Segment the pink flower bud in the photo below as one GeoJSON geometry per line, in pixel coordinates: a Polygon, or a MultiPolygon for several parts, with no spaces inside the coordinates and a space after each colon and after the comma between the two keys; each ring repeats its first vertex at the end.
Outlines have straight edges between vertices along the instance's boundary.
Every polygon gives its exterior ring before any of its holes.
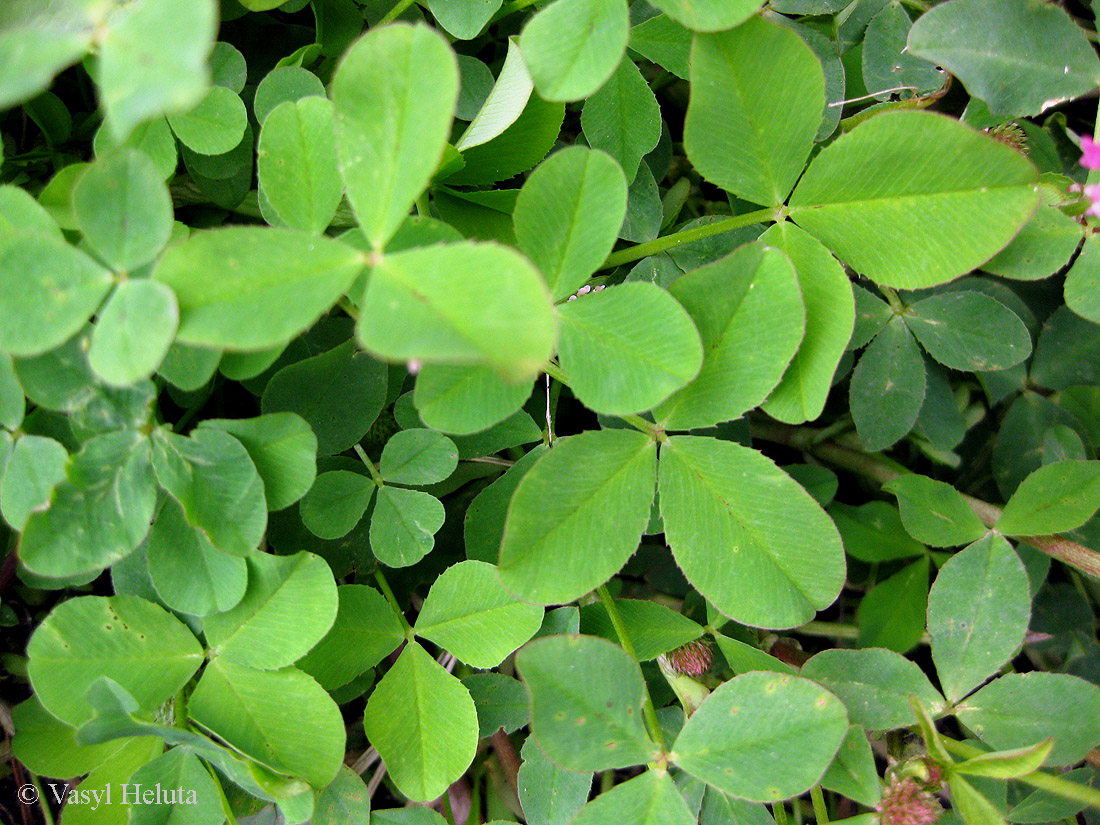
{"type": "Polygon", "coordinates": [[[700,676],[709,668],[713,658],[713,654],[708,642],[704,640],[695,640],[664,655],[669,666],[674,672],[696,678],[700,676]]]}
{"type": "Polygon", "coordinates": [[[884,792],[880,802],[876,809],[880,814],[881,825],[931,825],[937,821],[942,813],[942,808],[932,792],[912,777],[894,777],[884,792]]]}

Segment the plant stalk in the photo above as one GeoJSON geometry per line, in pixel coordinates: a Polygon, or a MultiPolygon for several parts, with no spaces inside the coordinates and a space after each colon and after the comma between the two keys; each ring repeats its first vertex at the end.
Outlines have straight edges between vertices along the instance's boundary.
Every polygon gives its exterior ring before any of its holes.
{"type": "MultiPolygon", "coordinates": [[[[626,652],[634,661],[638,663],[638,658],[628,632],[616,605],[605,584],[596,589],[598,595],[608,613],[621,645],[626,652]]],[[[663,734],[656,716],[655,709],[648,687],[643,681],[645,692],[643,710],[647,727],[651,738],[660,748],[663,753],[667,749],[663,734]]]]}
{"type": "MultiPolygon", "coordinates": [[[[1018,781],[1067,799],[1100,809],[1100,790],[1076,783],[1058,776],[1038,771],[1017,778],[1018,781]]],[[[954,755],[967,759],[980,755],[985,752],[971,745],[945,737],[940,737],[944,747],[954,755]]]]}
{"type": "Polygon", "coordinates": [[[374,569],[374,576],[387,601],[398,618],[404,629],[406,637],[411,641],[413,637],[411,625],[408,623],[392,590],[380,568],[374,569]]]}
{"type": "Polygon", "coordinates": [[[775,221],[780,217],[777,208],[766,208],[664,236],[623,249],[613,253],[605,260],[600,269],[609,269],[693,242],[729,231],[767,221],[775,221]]]}

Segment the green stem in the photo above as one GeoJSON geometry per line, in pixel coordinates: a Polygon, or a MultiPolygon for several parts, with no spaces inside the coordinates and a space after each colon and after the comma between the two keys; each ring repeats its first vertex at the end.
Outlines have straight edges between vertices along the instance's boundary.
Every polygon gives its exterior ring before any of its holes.
{"type": "MultiPolygon", "coordinates": [[[[913,472],[902,465],[882,455],[866,453],[854,447],[834,442],[814,443],[819,432],[811,428],[794,427],[773,422],[753,420],[752,436],[802,450],[825,462],[851,471],[881,485],[895,478],[913,472]]],[[[1041,535],[1037,536],[1019,536],[1015,538],[1095,578],[1100,579],[1100,553],[1059,535],[1041,535]]],[[[1001,508],[970,496],[963,495],[971,508],[987,527],[994,527],[1002,514],[1001,508]]]]}
{"type": "Polygon", "coordinates": [[[822,790],[822,786],[818,784],[811,789],[811,797],[817,825],[828,825],[829,821],[828,811],[826,805],[822,790]]]}
{"type": "Polygon", "coordinates": [[[776,823],[776,825],[788,825],[788,818],[786,809],[784,803],[780,802],[772,804],[772,813],[776,823]]]}
{"type": "Polygon", "coordinates": [[[780,212],[775,208],[765,208],[657,238],[613,253],[605,260],[599,269],[607,269],[631,262],[696,241],[736,229],[768,221],[778,220],[780,212]]]}
{"type": "Polygon", "coordinates": [[[220,800],[229,825],[239,825],[233,812],[232,807],[226,796],[220,780],[215,770],[209,764],[203,763],[207,771],[210,775],[218,791],[220,800]]]}
{"type": "Polygon", "coordinates": [[[455,821],[451,803],[449,797],[449,789],[444,791],[442,796],[444,812],[447,825],[455,825],[455,821]]]}
{"type": "Polygon", "coordinates": [[[383,26],[392,22],[396,19],[416,1],[414,0],[399,0],[384,17],[379,21],[378,26],[383,26]]]}
{"type": "MultiPolygon", "coordinates": [[[[1016,778],[1019,781],[1063,798],[1100,809],[1100,790],[1070,781],[1058,776],[1038,771],[1016,778]]],[[[941,741],[947,750],[957,756],[967,759],[980,755],[985,752],[973,746],[942,736],[941,741]]]]}
{"type": "Polygon", "coordinates": [[[30,779],[37,791],[39,804],[45,825],[54,825],[54,820],[47,800],[42,788],[40,780],[36,774],[29,773],[30,779]]]}
{"type": "Polygon", "coordinates": [[[370,459],[359,444],[355,444],[353,448],[361,460],[368,469],[375,484],[380,488],[384,486],[384,481],[378,469],[370,459]]]}
{"type": "Polygon", "coordinates": [[[343,311],[352,319],[357,322],[360,320],[360,312],[351,302],[347,297],[341,297],[338,302],[338,304],[343,311]]]}
{"type": "Polygon", "coordinates": [[[510,0],[510,2],[505,2],[497,12],[491,17],[491,22],[495,22],[517,11],[519,11],[532,5],[539,0],[510,0]]]}
{"type": "Polygon", "coordinates": [[[429,195],[427,190],[414,202],[418,217],[430,217],[429,195]]]}
{"type": "MultiPolygon", "coordinates": [[[[602,585],[597,590],[598,595],[608,613],[621,645],[625,652],[637,663],[638,658],[624,622],[613,599],[607,589],[606,585],[602,585]]],[[[667,749],[662,730],[657,719],[653,702],[649,692],[648,685],[644,685],[645,690],[643,710],[647,727],[651,738],[660,748],[663,752],[667,749]]]]}
{"type": "MultiPolygon", "coordinates": [[[[663,439],[663,431],[654,424],[634,414],[618,416],[625,422],[655,439],[663,439]]],[[[547,361],[542,367],[542,371],[563,385],[569,386],[569,382],[565,372],[557,365],[547,361]]]]}
{"type": "Polygon", "coordinates": [[[374,577],[391,608],[398,618],[404,629],[406,637],[411,641],[413,637],[412,632],[412,628],[406,619],[402,610],[389,584],[381,570],[377,567],[374,571],[374,577]]]}
{"type": "Polygon", "coordinates": [[[895,290],[889,287],[879,285],[878,288],[885,298],[887,302],[896,315],[900,315],[904,313],[906,309],[905,303],[903,303],[895,290]]]}
{"type": "Polygon", "coordinates": [[[177,728],[187,730],[187,703],[184,685],[175,695],[173,703],[173,725],[177,728]]]}

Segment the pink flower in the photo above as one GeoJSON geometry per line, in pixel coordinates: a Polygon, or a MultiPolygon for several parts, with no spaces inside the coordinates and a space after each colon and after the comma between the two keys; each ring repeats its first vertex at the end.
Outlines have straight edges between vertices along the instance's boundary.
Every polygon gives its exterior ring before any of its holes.
{"type": "Polygon", "coordinates": [[[939,819],[942,809],[932,792],[910,777],[894,777],[885,790],[881,801],[876,808],[879,812],[882,825],[931,825],[939,819]]]}
{"type": "MultiPolygon", "coordinates": [[[[1085,213],[1100,217],[1100,184],[1096,184],[1083,187],[1083,194],[1087,197],[1091,204],[1085,213]]],[[[1100,146],[1097,150],[1100,151],[1100,146]]]]}
{"type": "Polygon", "coordinates": [[[1083,154],[1080,160],[1080,164],[1085,168],[1092,170],[1100,170],[1100,145],[1096,144],[1091,138],[1086,135],[1081,137],[1081,147],[1083,154]]]}

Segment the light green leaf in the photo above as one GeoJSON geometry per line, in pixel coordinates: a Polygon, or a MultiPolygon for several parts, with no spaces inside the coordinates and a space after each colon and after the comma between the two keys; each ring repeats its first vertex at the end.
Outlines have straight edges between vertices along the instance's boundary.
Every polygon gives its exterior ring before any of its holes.
{"type": "Polygon", "coordinates": [[[222,86],[212,86],[197,106],[184,113],[167,116],[168,122],[175,134],[186,147],[202,155],[218,155],[229,152],[237,146],[245,132],[247,124],[247,114],[243,101],[236,93],[222,86]]]}
{"type": "Polygon", "coordinates": [[[991,534],[961,551],[942,566],[929,594],[928,611],[928,626],[932,641],[932,654],[944,693],[950,701],[956,702],[996,671],[1020,649],[1031,615],[1031,598],[1027,574],[1021,561],[1006,540],[998,534],[991,534]]]}
{"type": "MultiPolygon", "coordinates": [[[[118,9],[112,16],[101,43],[95,76],[107,126],[115,141],[122,141],[140,124],[159,115],[184,113],[201,102],[210,87],[210,72],[207,59],[213,48],[217,29],[218,7],[214,0],[179,3],[174,0],[145,0],[118,9]]],[[[241,118],[237,139],[245,126],[241,118]]],[[[236,138],[226,148],[236,145],[236,138]]]]}
{"type": "Polygon", "coordinates": [[[63,240],[63,236],[59,227],[46,209],[25,190],[10,184],[0,185],[0,232],[7,234],[13,232],[17,234],[31,232],[47,235],[59,240],[63,240]]]}
{"type": "Polygon", "coordinates": [[[759,648],[718,633],[714,639],[734,674],[738,675],[742,673],[761,670],[783,673],[794,674],[794,669],[759,648]]]}
{"type": "Polygon", "coordinates": [[[619,415],[640,412],[653,407],[696,377],[703,360],[703,349],[699,334],[687,312],[668,292],[653,284],[637,282],[609,287],[601,291],[586,294],[561,306],[558,311],[562,326],[559,359],[577,398],[597,413],[619,415]]]}
{"type": "Polygon", "coordinates": [[[694,825],[697,821],[674,782],[667,771],[648,770],[643,773],[618,785],[597,797],[583,807],[572,821],[572,825],[608,825],[615,822],[628,822],[640,825],[694,825]]]}
{"type": "Polygon", "coordinates": [[[656,755],[656,746],[646,737],[641,712],[645,688],[639,666],[620,647],[603,639],[571,635],[540,638],[524,647],[516,656],[516,666],[531,695],[531,720],[533,734],[547,756],[564,769],[586,772],[629,766],[650,761],[656,755]]]}
{"type": "Polygon", "coordinates": [[[386,482],[406,485],[421,486],[443,481],[453,473],[458,464],[458,450],[450,439],[429,429],[414,428],[395,433],[387,442],[382,452],[378,469],[386,482]]]}
{"type": "Polygon", "coordinates": [[[403,627],[382,595],[369,587],[354,584],[337,587],[339,604],[335,620],[327,633],[295,666],[311,675],[328,691],[340,687],[377,664],[398,647],[405,638],[403,627]]]}
{"type": "Polygon", "coordinates": [[[312,648],[330,629],[337,613],[338,597],[332,574],[326,562],[312,553],[300,552],[290,556],[278,556],[257,552],[247,557],[248,569],[248,588],[240,602],[230,610],[204,619],[204,632],[211,652],[224,660],[263,670],[274,670],[291,664],[312,648]]]}
{"type": "Polygon", "coordinates": [[[959,704],[956,711],[959,720],[982,739],[998,750],[1028,747],[1048,737],[1054,737],[1054,748],[1047,760],[1048,765],[1069,765],[1079,761],[1100,742],[1100,688],[1077,677],[1059,673],[1032,672],[1025,674],[1008,674],[995,680],[959,704]],[[1073,714],[1051,714],[1051,708],[1073,708],[1073,714]]]}
{"type": "Polygon", "coordinates": [[[300,513],[303,524],[315,535],[323,539],[334,540],[344,537],[359,523],[370,503],[377,486],[369,477],[347,470],[336,470],[320,474],[301,502],[300,513]]]}
{"type": "Polygon", "coordinates": [[[816,419],[821,415],[835,373],[852,333],[855,317],[851,283],[839,264],[822,244],[790,222],[783,222],[772,227],[760,237],[760,242],[775,247],[785,253],[794,265],[805,309],[805,334],[779,385],[774,389],[763,406],[769,415],[781,421],[794,424],[816,419]]]}
{"type": "Polygon", "coordinates": [[[1033,746],[982,754],[968,759],[954,767],[955,772],[967,775],[1004,779],[1011,779],[1027,775],[1039,769],[1050,755],[1054,742],[1049,738],[1033,746]]]}
{"type": "Polygon", "coordinates": [[[759,244],[749,244],[712,263],[689,272],[674,282],[668,291],[684,306],[700,333],[705,358],[698,376],[655,410],[656,419],[671,430],[705,427],[735,419],[762,402],[781,380],[803,337],[805,316],[799,284],[790,260],[782,252],[759,244]]]}
{"type": "Polygon", "coordinates": [[[985,371],[1005,369],[1021,362],[1031,354],[1031,340],[1027,328],[1017,314],[996,300],[982,293],[962,290],[930,296],[912,304],[902,317],[913,334],[933,358],[950,368],[962,371],[985,371]]]}
{"type": "Polygon", "coordinates": [[[569,102],[585,98],[595,92],[606,82],[622,59],[629,36],[629,16],[626,0],[556,0],[537,13],[525,26],[520,38],[520,46],[539,95],[549,101],[569,102]]]}
{"type": "Polygon", "coordinates": [[[477,36],[500,8],[502,0],[429,0],[428,6],[437,23],[458,40],[470,40],[477,36]]]}
{"type": "Polygon", "coordinates": [[[603,152],[575,146],[557,152],[541,164],[525,182],[517,198],[513,216],[518,246],[538,268],[549,285],[553,301],[560,301],[575,292],[600,266],[613,248],[626,211],[627,186],[622,171],[611,157],[603,152]]]}
{"type": "Polygon", "coordinates": [[[493,565],[471,560],[453,565],[434,581],[415,624],[416,634],[444,648],[471,667],[486,669],[498,666],[503,659],[530,639],[541,625],[543,614],[542,607],[518,602],[501,584],[493,565]]]}
{"type": "Polygon", "coordinates": [[[85,443],[81,451],[70,459],[67,471],[68,477],[53,488],[48,509],[33,512],[26,523],[19,547],[20,560],[31,572],[48,577],[67,577],[97,571],[125,557],[137,547],[148,531],[156,503],[156,490],[151,466],[149,440],[133,430],[117,430],[93,438],[85,443]]]}
{"type": "Polygon", "coordinates": [[[333,781],[317,796],[314,812],[310,820],[313,825],[358,825],[369,821],[370,813],[370,794],[362,777],[346,766],[342,766],[333,781]]]}
{"type": "MultiPolygon", "coordinates": [[[[615,604],[639,661],[651,660],[662,654],[681,646],[703,635],[703,629],[699,624],[663,605],[653,601],[634,599],[616,599],[615,604]]],[[[580,616],[580,632],[587,635],[598,636],[617,642],[618,635],[603,603],[597,602],[582,606],[580,616]]]]}
{"type": "Polygon", "coordinates": [[[37,355],[56,348],[77,333],[94,312],[112,285],[112,275],[83,253],[51,235],[9,230],[0,236],[0,348],[14,356],[37,355]]]}
{"type": "Polygon", "coordinates": [[[143,802],[130,806],[129,825],[220,825],[226,818],[221,802],[221,788],[215,781],[204,764],[189,747],[177,747],[168,750],[133,773],[128,784],[141,790],[166,788],[167,793],[156,793],[150,805],[143,802]]]}
{"type": "Polygon", "coordinates": [[[684,80],[689,80],[689,64],[693,35],[691,31],[664,14],[659,14],[632,27],[629,44],[629,49],[684,80]]]}
{"type": "Polygon", "coordinates": [[[156,430],[153,464],[157,480],[182,506],[189,523],[202,531],[216,548],[235,555],[247,555],[259,545],[267,524],[267,515],[262,482],[245,448],[224,430],[196,429],[188,439],[164,429],[156,430]]]}
{"type": "Polygon", "coordinates": [[[912,99],[937,91],[946,83],[946,74],[934,64],[908,53],[906,43],[912,24],[909,14],[899,2],[888,2],[871,19],[867,27],[862,46],[861,74],[863,82],[869,92],[880,100],[890,100],[892,96],[904,88],[901,99],[912,99]]]}
{"type": "Polygon", "coordinates": [[[912,335],[901,318],[895,317],[888,323],[867,348],[853,372],[849,390],[849,399],[852,415],[863,446],[867,451],[878,451],[888,448],[908,433],[915,424],[924,400],[926,388],[926,370],[923,358],[912,335]]]}
{"type": "Polygon", "coordinates": [[[790,200],[790,217],[863,275],[881,284],[904,289],[927,287],[946,282],[977,267],[1006,245],[1027,221],[1039,203],[1036,168],[1010,147],[944,116],[921,111],[896,111],[876,115],[833,142],[814,159],[790,200]]]}
{"type": "Polygon", "coordinates": [[[478,722],[473,700],[457,678],[448,673],[416,643],[410,643],[372,693],[364,713],[364,725],[367,736],[384,761],[398,789],[412,800],[427,801],[436,798],[463,774],[474,758],[478,739],[478,722]]]}
{"type": "Polygon", "coordinates": [[[1079,255],[1066,275],[1064,290],[1064,299],[1067,306],[1080,317],[1088,320],[1095,324],[1100,324],[1100,238],[1090,234],[1086,239],[1079,255]]]}
{"type": "Polygon", "coordinates": [[[438,499],[426,492],[388,486],[379,489],[370,525],[370,537],[371,549],[378,561],[390,567],[404,567],[414,564],[430,552],[434,545],[434,536],[443,524],[445,517],[444,507],[438,499]]]}
{"type": "Polygon", "coordinates": [[[1005,277],[1020,280],[1040,280],[1052,275],[1069,262],[1082,238],[1082,225],[1056,208],[1043,203],[1029,221],[1005,248],[982,266],[983,270],[1005,277]]]}
{"type": "Polygon", "coordinates": [[[742,623],[762,627],[784,628],[800,625],[833,602],[843,584],[845,573],[843,546],[833,522],[803,488],[760,453],[732,442],[692,436],[673,436],[661,449],[659,501],[667,540],[685,577],[722,613],[742,623]]]}
{"type": "Polygon", "coordinates": [[[95,745],[80,745],[76,743],[74,729],[46,711],[37,697],[34,695],[12,708],[11,714],[16,733],[11,741],[14,755],[25,767],[42,776],[78,776],[92,771],[120,750],[133,743],[130,738],[121,738],[95,745]]]}
{"type": "Polygon", "coordinates": [[[1004,819],[997,807],[972,785],[960,775],[954,774],[949,781],[953,805],[966,825],[1003,825],[1004,819]]]}
{"type": "Polygon", "coordinates": [[[943,698],[916,664],[894,652],[879,648],[852,649],[837,649],[825,650],[811,658],[802,668],[802,676],[817,682],[841,699],[847,708],[850,721],[873,731],[903,727],[912,723],[912,713],[908,696],[913,694],[933,713],[939,714],[945,707],[943,698]]]}
{"type": "Polygon", "coordinates": [[[176,387],[186,392],[197,390],[207,384],[217,370],[222,356],[221,349],[210,349],[177,343],[173,343],[162,362],[157,373],[176,387]]]}
{"type": "Polygon", "coordinates": [[[605,582],[621,568],[635,550],[649,519],[655,484],[656,444],[642,433],[624,430],[601,430],[563,438],[528,471],[512,496],[500,549],[500,574],[503,585],[524,600],[545,604],[568,603],[605,582]]]}
{"type": "Polygon", "coordinates": [[[347,290],[363,267],[363,253],[329,239],[285,229],[240,226],[194,233],[184,242],[169,248],[155,269],[152,277],[170,286],[177,295],[180,311],[178,342],[214,348],[260,350],[283,344],[312,325],[347,290]]]}
{"type": "Polygon", "coordinates": [[[238,604],[245,594],[248,576],[245,559],[221,552],[207,541],[202,533],[188,524],[179,503],[169,497],[164,502],[150,530],[145,549],[147,570],[152,586],[165,605],[174,610],[196,616],[204,616],[225,611],[238,604]]]}
{"type": "MultiPolygon", "coordinates": [[[[569,771],[559,767],[544,754],[533,737],[528,737],[521,751],[522,762],[518,772],[518,795],[525,819],[529,825],[569,825],[575,815],[588,799],[592,784],[592,774],[569,771]]],[[[526,724],[526,690],[524,694],[524,712],[526,724]]]]}
{"type": "Polygon", "coordinates": [[[167,243],[172,232],[173,212],[171,198],[162,176],[153,162],[144,153],[130,149],[122,149],[90,165],[74,187],[72,195],[75,220],[84,237],[109,265],[119,270],[132,270],[152,259],[167,243]]]}
{"type": "Polygon", "coordinates": [[[929,581],[929,559],[923,556],[877,584],[863,596],[857,611],[857,620],[859,627],[858,643],[860,647],[880,647],[905,654],[919,643],[924,633],[929,581]]]}
{"type": "Polygon", "coordinates": [[[531,393],[531,387],[526,382],[508,383],[487,367],[424,365],[417,375],[414,402],[423,422],[434,429],[453,434],[466,435],[484,430],[502,421],[520,409],[531,393]]]}
{"type": "Polygon", "coordinates": [[[480,492],[467,509],[464,521],[464,541],[467,558],[493,563],[497,563],[508,508],[513,494],[521,479],[546,450],[545,446],[539,445],[521,458],[501,476],[480,492]]]}
{"type": "Polygon", "coordinates": [[[0,487],[0,509],[9,525],[17,531],[24,531],[28,517],[34,512],[50,507],[52,489],[59,483],[66,479],[69,456],[63,445],[51,438],[33,435],[24,435],[17,440],[6,462],[0,487]]]}
{"type": "Polygon", "coordinates": [[[457,243],[420,248],[387,255],[372,270],[361,308],[362,318],[357,327],[357,337],[366,349],[383,358],[402,361],[413,359],[427,363],[489,366],[508,381],[531,379],[550,355],[556,338],[556,320],[544,282],[528,261],[513,250],[493,244],[457,243]],[[478,279],[470,280],[468,272],[478,272],[478,279]]]}
{"type": "Polygon", "coordinates": [[[532,94],[519,117],[504,132],[484,144],[468,148],[462,155],[466,167],[447,177],[447,182],[460,185],[496,183],[528,170],[544,158],[554,145],[561,130],[564,116],[564,104],[547,102],[537,94],[532,94]]]}
{"type": "Polygon", "coordinates": [[[288,412],[279,412],[248,419],[207,419],[198,426],[221,429],[233,436],[245,447],[263,483],[267,507],[271,511],[280,510],[298,500],[313,484],[316,473],[317,440],[309,426],[299,415],[288,412]]]}
{"type": "Polygon", "coordinates": [[[873,754],[864,729],[859,725],[852,725],[849,730],[834,759],[821,779],[822,787],[847,797],[869,807],[875,807],[881,799],[881,783],[873,754]]]}
{"type": "Polygon", "coordinates": [[[72,0],[46,5],[37,0],[11,0],[0,12],[0,109],[8,109],[31,98],[48,87],[56,74],[82,57],[93,44],[96,25],[102,22],[105,10],[97,9],[87,0],[72,0]]]}
{"type": "Polygon", "coordinates": [[[317,75],[299,66],[277,66],[262,79],[257,87],[253,104],[256,121],[262,126],[269,114],[280,104],[287,101],[293,102],[308,97],[325,97],[325,87],[317,75]]]}
{"type": "Polygon", "coordinates": [[[85,596],[70,599],[58,605],[34,632],[27,646],[28,674],[36,695],[48,711],[63,722],[76,726],[92,718],[92,709],[84,695],[87,688],[101,676],[108,676],[132,694],[143,710],[154,711],[188,681],[203,661],[203,652],[196,639],[184,625],[161,607],[134,596],[97,597],[85,596]]]}
{"type": "Polygon", "coordinates": [[[176,140],[166,120],[162,117],[158,117],[153,120],[137,126],[124,141],[117,141],[112,136],[109,128],[105,123],[96,133],[92,144],[97,157],[104,157],[116,149],[125,147],[139,151],[152,160],[160,179],[165,180],[174,175],[178,162],[176,140]]]}
{"type": "MultiPolygon", "coordinates": [[[[513,39],[509,39],[507,54],[499,75],[487,97],[468,127],[456,143],[455,148],[460,152],[484,144],[500,135],[521,116],[533,90],[534,86],[521,52],[513,39]]],[[[472,5],[464,0],[458,0],[468,6],[472,5]]],[[[443,0],[443,2],[454,2],[454,0],[443,0]]]]}
{"type": "Polygon", "coordinates": [[[373,249],[381,250],[400,225],[436,170],[446,145],[459,90],[457,59],[442,35],[427,27],[396,24],[370,30],[346,52],[334,77],[332,91],[336,117],[336,137],[341,173],[346,184],[348,198],[373,249]],[[416,72],[392,71],[394,66],[416,66],[416,72]]]}
{"type": "Polygon", "coordinates": [[[946,483],[915,474],[899,476],[883,486],[883,490],[897,496],[901,519],[907,532],[922,543],[936,547],[949,547],[967,544],[978,540],[987,532],[987,528],[970,507],[963,495],[946,483]]]}
{"type": "Polygon", "coordinates": [[[333,455],[345,451],[362,439],[377,418],[386,401],[388,385],[388,367],[356,348],[354,341],[346,341],[331,350],[291,364],[278,371],[268,383],[262,397],[261,408],[265,413],[292,412],[302,416],[316,435],[318,455],[333,455]]]}
{"type": "Polygon", "coordinates": [[[152,375],[164,359],[172,343],[178,325],[179,315],[175,294],[166,285],[146,279],[121,282],[99,313],[87,358],[92,369],[105,383],[115,386],[127,386],[152,375]]]}
{"type": "Polygon", "coordinates": [[[462,681],[474,700],[478,715],[479,725],[479,737],[485,739],[500,730],[511,734],[528,723],[528,708],[527,693],[523,686],[517,679],[498,672],[477,672],[465,677],[462,681]]]}
{"type": "MultiPolygon", "coordinates": [[[[164,745],[154,738],[144,737],[137,739],[131,739],[78,784],[69,790],[77,793],[86,792],[94,800],[93,792],[97,790],[102,794],[108,787],[115,801],[120,799],[124,785],[137,770],[162,751],[164,745]]],[[[72,805],[66,815],[66,825],[128,825],[128,807],[120,804],[105,805],[105,799],[103,804],[72,805]]],[[[44,789],[48,795],[53,789],[44,789]]]]}
{"type": "Polygon", "coordinates": [[[1089,92],[1100,82],[1100,62],[1081,30],[1060,7],[1040,3],[991,0],[953,0],[920,17],[910,33],[907,47],[910,54],[927,59],[956,75],[971,94],[985,101],[992,112],[1004,116],[1037,115],[1054,105],[1089,92]]]}
{"type": "Polygon", "coordinates": [[[285,225],[315,234],[321,234],[331,221],[342,198],[343,188],[338,169],[333,120],[333,104],[324,97],[307,97],[295,102],[285,102],[276,107],[264,122],[257,150],[257,164],[258,178],[267,200],[285,225]]]}
{"type": "Polygon", "coordinates": [[[687,28],[699,32],[715,32],[733,28],[747,20],[760,8],[761,4],[758,0],[657,0],[653,5],[687,28]]]}
{"type": "Polygon", "coordinates": [[[1006,535],[1033,535],[1063,532],[1082,526],[1100,507],[1100,461],[1067,460],[1045,465],[1032,473],[1022,482],[1013,494],[996,525],[998,531],[1006,535]]]}
{"type": "Polygon", "coordinates": [[[684,127],[685,152],[702,177],[742,199],[765,205],[779,205],[784,201],[804,167],[818,129],[825,103],[823,70],[815,54],[795,32],[759,17],[752,17],[730,32],[697,35],[692,49],[691,74],[691,96],[684,127]],[[762,65],[774,67],[772,71],[760,71],[762,65]]]}
{"type": "Polygon", "coordinates": [[[628,181],[634,180],[642,158],[656,146],[661,136],[661,111],[653,92],[632,60],[623,60],[607,82],[585,101],[581,117],[582,128],[589,145],[594,149],[605,151],[618,162],[628,181]]]}
{"type": "Polygon", "coordinates": [[[835,755],[849,728],[844,705],[834,696],[805,678],[759,671],[738,676],[718,687],[687,721],[672,747],[674,761],[685,771],[734,796],[757,801],[775,801],[799,795],[818,782],[835,755]],[[793,764],[785,756],[795,748],[800,758],[793,764]]]}
{"type": "Polygon", "coordinates": [[[338,706],[311,677],[293,668],[274,671],[261,671],[218,657],[208,664],[188,703],[189,715],[198,725],[214,734],[233,748],[278,773],[302,777],[317,790],[328,785],[340,768],[346,742],[344,725],[338,706]]]}

